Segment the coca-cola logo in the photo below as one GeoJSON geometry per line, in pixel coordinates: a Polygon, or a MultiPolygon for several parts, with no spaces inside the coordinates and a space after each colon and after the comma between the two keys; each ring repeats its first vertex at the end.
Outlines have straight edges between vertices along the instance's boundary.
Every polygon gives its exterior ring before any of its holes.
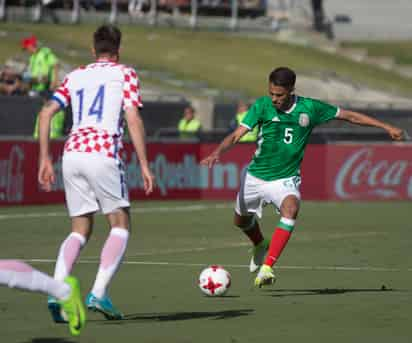
{"type": "Polygon", "coordinates": [[[358,150],[349,156],[344,162],[339,169],[336,177],[334,187],[336,195],[340,198],[347,199],[371,197],[375,198],[386,199],[400,198],[404,197],[405,192],[408,197],[412,199],[412,161],[407,159],[386,159],[375,153],[374,148],[366,148],[358,150]]]}
{"type": "Polygon", "coordinates": [[[11,202],[18,202],[22,201],[23,197],[24,177],[23,164],[25,155],[23,149],[18,145],[13,145],[10,151],[8,158],[0,161],[0,200],[11,202]]]}

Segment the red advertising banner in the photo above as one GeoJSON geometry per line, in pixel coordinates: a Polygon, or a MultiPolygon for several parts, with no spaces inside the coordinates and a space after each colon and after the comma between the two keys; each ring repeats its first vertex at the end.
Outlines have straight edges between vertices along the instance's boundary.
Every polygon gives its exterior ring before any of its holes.
{"type": "MultiPolygon", "coordinates": [[[[332,145],[312,145],[308,146],[302,167],[302,194],[304,199],[317,200],[412,200],[412,145],[359,145],[330,144],[332,145]]],[[[252,157],[255,148],[254,144],[239,144],[223,156],[222,160],[211,169],[199,164],[200,160],[215,148],[215,144],[153,143],[148,145],[148,155],[151,168],[155,176],[157,185],[155,192],[148,197],[143,194],[139,166],[131,145],[126,144],[124,158],[131,199],[212,199],[233,201],[240,184],[240,176],[252,157]]],[[[61,155],[63,143],[53,142],[51,151],[57,179],[52,192],[46,193],[39,189],[37,179],[37,164],[38,148],[37,143],[28,141],[0,141],[0,205],[64,203],[63,182],[61,172],[61,155]]]]}
{"type": "Polygon", "coordinates": [[[412,200],[412,145],[391,145],[333,145],[328,147],[327,162],[327,179],[328,198],[332,200],[412,200]]]}

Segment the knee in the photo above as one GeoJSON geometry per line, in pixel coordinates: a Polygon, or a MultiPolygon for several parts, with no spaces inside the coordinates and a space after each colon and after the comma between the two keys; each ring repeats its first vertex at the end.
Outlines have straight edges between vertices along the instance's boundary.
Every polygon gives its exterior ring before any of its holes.
{"type": "Polygon", "coordinates": [[[111,228],[118,227],[128,230],[130,229],[130,218],[129,209],[127,208],[121,208],[107,215],[107,218],[109,222],[111,228]]]}
{"type": "Polygon", "coordinates": [[[283,207],[282,206],[281,213],[282,217],[284,217],[292,219],[296,219],[299,211],[299,205],[295,203],[291,204],[289,204],[283,207]]]}

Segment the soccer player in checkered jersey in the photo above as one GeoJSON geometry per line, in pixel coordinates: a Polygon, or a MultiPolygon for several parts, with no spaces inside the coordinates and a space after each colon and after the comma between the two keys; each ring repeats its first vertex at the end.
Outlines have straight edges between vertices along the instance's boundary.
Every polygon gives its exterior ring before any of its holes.
{"type": "MultiPolygon", "coordinates": [[[[103,25],[96,30],[93,39],[95,62],[75,70],[68,74],[49,102],[45,105],[40,114],[39,139],[40,148],[38,180],[44,190],[50,191],[55,180],[55,175],[49,153],[48,133],[52,116],[59,110],[71,104],[73,116],[73,127],[64,147],[62,165],[66,202],[71,221],[72,231],[61,245],[56,263],[54,276],[55,280],[63,280],[68,275],[92,232],[94,213],[100,210],[107,218],[111,231],[102,249],[100,263],[94,284],[86,299],[88,309],[100,312],[108,319],[122,319],[123,315],[112,303],[107,291],[109,284],[119,267],[127,246],[130,224],[128,192],[125,177],[125,171],[120,155],[122,148],[123,121],[126,121],[131,139],[139,160],[145,193],[150,194],[153,189],[153,177],[149,169],[146,155],[144,126],[138,110],[142,106],[139,81],[134,69],[119,63],[119,49],[121,41],[121,33],[118,28],[110,25],[103,25]]],[[[55,321],[61,323],[60,307],[54,298],[49,298],[48,307],[55,321]]]]}
{"type": "Polygon", "coordinates": [[[345,120],[354,124],[371,126],[385,129],[392,139],[400,141],[403,137],[403,130],[360,113],[342,109],[315,99],[294,95],[296,75],[291,69],[284,67],[273,70],[269,76],[268,89],[269,95],[257,99],[246,115],[237,129],[225,138],[219,146],[206,158],[201,163],[211,166],[218,161],[222,153],[238,142],[240,138],[255,127],[259,126],[259,132],[256,151],[251,162],[242,178],[235,209],[234,222],[248,237],[254,246],[253,253],[249,268],[251,272],[259,271],[255,279],[255,286],[261,286],[274,283],[275,277],[272,267],[277,262],[293,231],[298,214],[301,196],[299,191],[300,179],[300,167],[309,137],[314,127],[333,119],[345,120]],[[256,216],[260,218],[262,214],[262,207],[268,204],[272,204],[279,210],[281,218],[275,229],[270,242],[263,237],[256,216]]]}

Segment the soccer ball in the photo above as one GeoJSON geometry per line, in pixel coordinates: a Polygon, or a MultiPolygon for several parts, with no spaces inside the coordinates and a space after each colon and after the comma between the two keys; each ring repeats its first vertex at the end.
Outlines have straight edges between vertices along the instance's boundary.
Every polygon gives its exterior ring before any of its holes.
{"type": "Polygon", "coordinates": [[[231,275],[222,267],[217,265],[213,265],[204,269],[200,274],[198,284],[202,292],[208,296],[222,296],[227,292],[230,287],[231,283],[231,275]]]}

